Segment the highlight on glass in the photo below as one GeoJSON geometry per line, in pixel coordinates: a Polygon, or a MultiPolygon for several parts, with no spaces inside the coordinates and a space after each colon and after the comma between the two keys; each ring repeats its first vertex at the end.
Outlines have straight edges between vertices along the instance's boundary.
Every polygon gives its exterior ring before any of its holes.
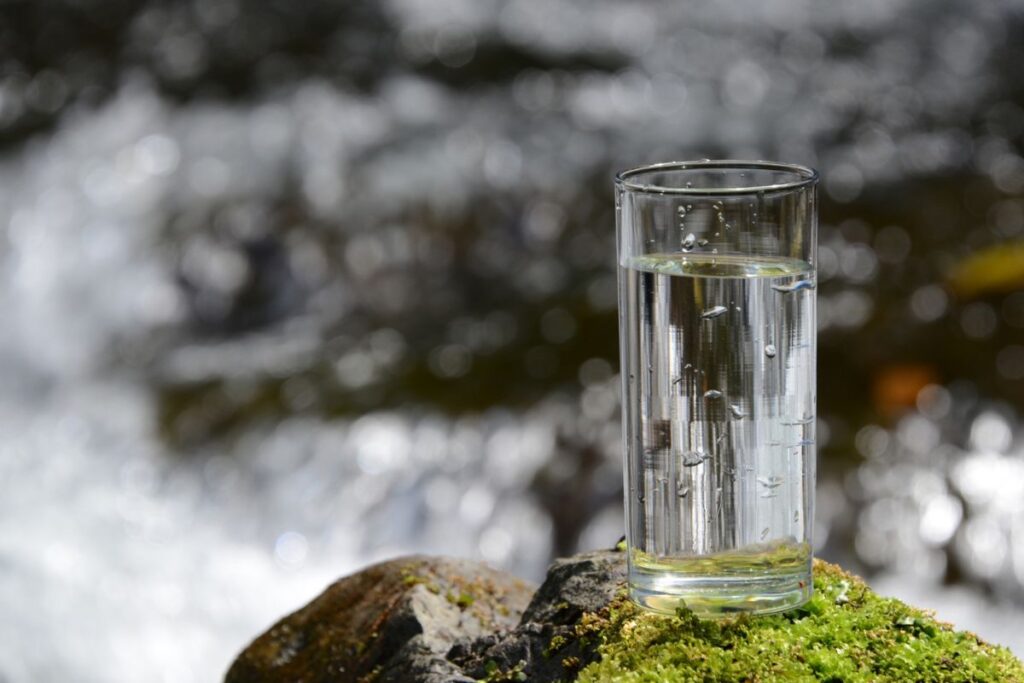
{"type": "Polygon", "coordinates": [[[615,178],[626,520],[631,598],[649,609],[670,614],[682,605],[703,616],[784,611],[805,603],[812,593],[811,554],[815,468],[817,172],[807,167],[772,162],[703,160],[652,165],[619,173],[615,178]]]}

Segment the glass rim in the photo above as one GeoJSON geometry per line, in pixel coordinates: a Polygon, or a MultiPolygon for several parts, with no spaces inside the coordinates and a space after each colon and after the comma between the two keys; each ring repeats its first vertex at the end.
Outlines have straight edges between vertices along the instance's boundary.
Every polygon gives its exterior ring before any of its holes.
{"type": "Polygon", "coordinates": [[[758,160],[720,160],[702,159],[691,161],[676,161],[656,163],[632,168],[618,172],[613,179],[616,185],[631,192],[662,195],[669,194],[709,196],[720,195],[737,195],[786,192],[814,186],[819,182],[819,173],[811,167],[795,164],[758,160]],[[680,187],[637,182],[631,179],[646,173],[685,170],[715,170],[713,169],[769,171],[791,173],[795,178],[790,181],[768,185],[755,185],[740,187],[680,187]]]}

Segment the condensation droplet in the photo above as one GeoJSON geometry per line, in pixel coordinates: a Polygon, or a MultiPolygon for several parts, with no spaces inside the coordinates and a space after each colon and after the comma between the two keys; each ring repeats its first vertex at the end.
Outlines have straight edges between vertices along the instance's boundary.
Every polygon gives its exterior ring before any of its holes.
{"type": "Polygon", "coordinates": [[[707,310],[700,316],[704,319],[711,319],[716,318],[727,312],[727,307],[719,305],[711,308],[707,310]]]}

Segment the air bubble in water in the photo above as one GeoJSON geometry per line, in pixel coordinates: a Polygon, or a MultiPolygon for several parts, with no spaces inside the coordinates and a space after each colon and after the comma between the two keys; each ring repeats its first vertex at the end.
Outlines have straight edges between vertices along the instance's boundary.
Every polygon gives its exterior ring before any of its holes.
{"type": "Polygon", "coordinates": [[[698,246],[703,247],[707,246],[708,242],[709,243],[707,239],[702,238],[697,242],[698,246]]]}
{"type": "Polygon", "coordinates": [[[740,406],[734,404],[730,404],[730,410],[733,416],[738,419],[741,419],[745,417],[745,413],[740,406]]]}
{"type": "Polygon", "coordinates": [[[764,348],[764,352],[767,357],[772,358],[776,356],[777,351],[776,347],[772,344],[767,344],[764,348]]]}
{"type": "Polygon", "coordinates": [[[775,489],[782,485],[784,478],[777,476],[771,476],[767,477],[758,477],[756,482],[768,489],[775,489]]]}
{"type": "Polygon", "coordinates": [[[707,310],[700,316],[704,319],[712,319],[718,317],[727,312],[727,307],[719,305],[711,308],[707,310]]]}
{"type": "Polygon", "coordinates": [[[691,233],[684,238],[681,247],[684,251],[688,251],[692,250],[696,242],[695,236],[691,233]]]}
{"type": "Polygon", "coordinates": [[[788,285],[772,285],[772,289],[781,293],[789,293],[806,289],[814,289],[815,285],[814,281],[805,279],[806,280],[800,280],[788,285]]]}
{"type": "Polygon", "coordinates": [[[685,467],[694,467],[704,462],[709,456],[703,451],[698,449],[693,451],[687,451],[682,454],[682,465],[685,467]]]}
{"type": "Polygon", "coordinates": [[[712,389],[704,392],[704,398],[710,400],[717,399],[722,396],[722,392],[718,390],[712,389]]]}
{"type": "Polygon", "coordinates": [[[685,497],[690,493],[690,488],[684,484],[680,483],[677,488],[677,495],[681,498],[685,497]]]}

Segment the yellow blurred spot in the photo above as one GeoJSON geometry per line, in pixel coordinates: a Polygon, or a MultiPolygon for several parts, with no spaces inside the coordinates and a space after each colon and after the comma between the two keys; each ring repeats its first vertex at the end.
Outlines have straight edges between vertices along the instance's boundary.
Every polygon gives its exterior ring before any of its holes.
{"type": "Polygon", "coordinates": [[[1017,241],[993,246],[972,254],[953,267],[948,278],[949,287],[959,299],[970,299],[984,294],[1011,291],[1024,288],[1024,241],[1017,241]]]}

